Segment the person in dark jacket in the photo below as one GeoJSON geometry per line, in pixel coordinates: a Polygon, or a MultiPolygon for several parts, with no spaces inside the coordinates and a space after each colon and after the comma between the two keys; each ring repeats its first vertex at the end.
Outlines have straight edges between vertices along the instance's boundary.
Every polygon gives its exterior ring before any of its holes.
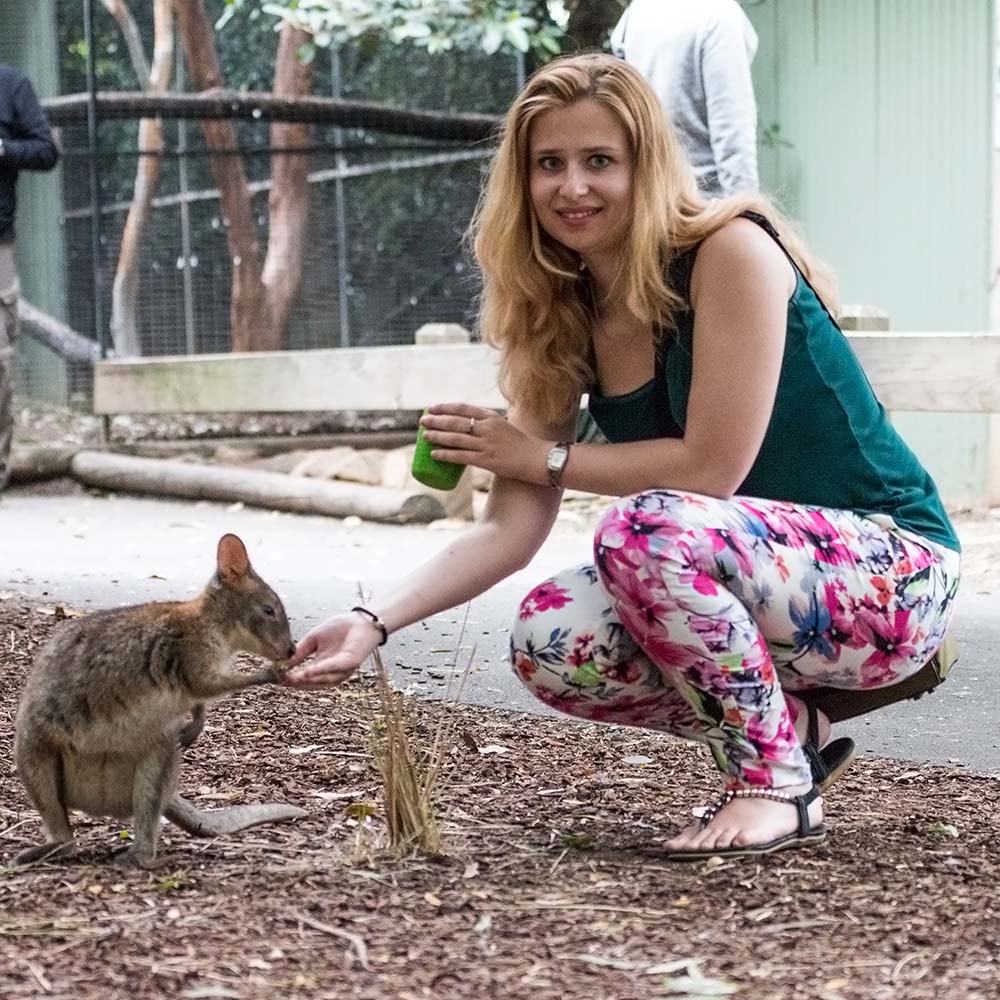
{"type": "Polygon", "coordinates": [[[55,167],[60,155],[44,113],[29,80],[14,68],[0,63],[0,491],[5,487],[9,474],[9,458],[13,434],[12,382],[12,356],[19,329],[18,312],[19,284],[14,255],[16,199],[16,183],[20,170],[48,171],[55,167]]]}

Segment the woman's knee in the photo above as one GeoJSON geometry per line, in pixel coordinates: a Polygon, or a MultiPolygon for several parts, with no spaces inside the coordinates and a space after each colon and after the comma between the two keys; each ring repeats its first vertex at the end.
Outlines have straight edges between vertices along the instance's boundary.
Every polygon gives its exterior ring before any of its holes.
{"type": "Polygon", "coordinates": [[[625,681],[622,664],[633,662],[639,649],[613,613],[607,596],[600,584],[594,565],[587,564],[572,568],[544,581],[531,590],[521,602],[511,631],[510,660],[515,674],[532,693],[547,705],[574,715],[585,715],[582,703],[588,701],[592,692],[625,681]]]}

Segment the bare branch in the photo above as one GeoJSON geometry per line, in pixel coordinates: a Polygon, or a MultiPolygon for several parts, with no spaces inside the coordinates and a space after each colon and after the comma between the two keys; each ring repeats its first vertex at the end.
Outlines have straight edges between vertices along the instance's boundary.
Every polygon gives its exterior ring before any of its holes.
{"type": "Polygon", "coordinates": [[[149,87],[150,75],[150,68],[137,24],[125,0],[102,0],[102,4],[118,24],[125,41],[132,65],[140,85],[144,90],[149,87]]]}

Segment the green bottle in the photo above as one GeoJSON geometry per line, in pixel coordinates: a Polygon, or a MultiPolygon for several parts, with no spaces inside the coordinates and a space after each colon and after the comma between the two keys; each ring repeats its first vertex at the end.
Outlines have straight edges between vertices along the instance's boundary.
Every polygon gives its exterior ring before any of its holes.
{"type": "Polygon", "coordinates": [[[465,469],[465,465],[432,459],[430,452],[434,446],[424,436],[424,427],[419,425],[411,471],[414,478],[419,482],[431,488],[445,491],[455,489],[465,469]]]}

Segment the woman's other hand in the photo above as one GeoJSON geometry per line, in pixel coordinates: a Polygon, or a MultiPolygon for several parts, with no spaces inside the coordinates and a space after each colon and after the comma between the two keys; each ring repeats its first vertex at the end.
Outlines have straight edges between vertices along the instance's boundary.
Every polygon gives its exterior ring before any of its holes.
{"type": "Polygon", "coordinates": [[[431,454],[434,459],[479,467],[505,478],[541,485],[548,484],[546,461],[553,443],[524,433],[495,411],[464,403],[446,403],[432,405],[421,419],[425,437],[433,447],[431,454]]]}
{"type": "Polygon", "coordinates": [[[379,644],[381,635],[368,619],[355,613],[333,617],[312,629],[297,645],[296,652],[290,660],[286,683],[289,687],[304,688],[320,688],[340,685],[352,675],[379,644]]]}

